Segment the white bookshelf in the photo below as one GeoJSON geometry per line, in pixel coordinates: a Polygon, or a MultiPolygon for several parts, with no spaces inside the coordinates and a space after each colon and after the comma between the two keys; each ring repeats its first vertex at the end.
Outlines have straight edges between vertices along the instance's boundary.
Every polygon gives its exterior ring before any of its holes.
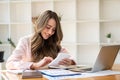
{"type": "MultiPolygon", "coordinates": [[[[0,13],[0,40],[4,43],[1,45],[0,43],[0,47],[5,49],[6,59],[11,53],[14,48],[11,49],[11,47],[8,43],[7,38],[11,37],[11,38],[15,43],[17,45],[19,38],[25,35],[31,34],[33,30],[33,26],[31,21],[33,16],[34,17],[35,17],[46,10],[51,10],[55,11],[58,15],[62,15],[61,23],[64,36],[62,43],[63,47],[65,47],[69,49],[71,55],[75,58],[79,65],[80,64],[93,64],[96,58],[101,47],[101,45],[107,45],[120,44],[120,36],[119,38],[120,32],[120,5],[120,0],[0,0],[0,10],[2,10],[0,13]],[[108,44],[105,35],[110,32],[112,33],[112,42],[108,44]],[[10,51],[7,50],[9,49],[10,51]]],[[[119,61],[120,57],[117,57],[117,59],[116,63],[120,63],[119,61]]],[[[120,54],[117,55],[120,56],[120,54]]]]}

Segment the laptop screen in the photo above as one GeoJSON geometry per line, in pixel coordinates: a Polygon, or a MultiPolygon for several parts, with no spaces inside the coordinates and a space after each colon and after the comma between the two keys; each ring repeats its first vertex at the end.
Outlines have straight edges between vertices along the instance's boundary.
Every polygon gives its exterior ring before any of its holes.
{"type": "Polygon", "coordinates": [[[102,46],[100,50],[99,55],[98,55],[95,63],[92,69],[92,72],[97,72],[98,71],[111,69],[114,63],[116,57],[120,48],[120,45],[110,45],[108,46],[102,46]]]}

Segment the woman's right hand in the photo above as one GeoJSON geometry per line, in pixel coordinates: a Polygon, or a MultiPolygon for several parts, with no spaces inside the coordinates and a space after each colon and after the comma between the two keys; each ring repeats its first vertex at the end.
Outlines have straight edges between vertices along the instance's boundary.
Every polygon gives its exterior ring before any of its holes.
{"type": "Polygon", "coordinates": [[[42,60],[36,63],[34,63],[31,65],[31,69],[36,69],[34,70],[40,69],[40,68],[45,66],[49,64],[53,59],[52,57],[44,57],[42,60]]]}

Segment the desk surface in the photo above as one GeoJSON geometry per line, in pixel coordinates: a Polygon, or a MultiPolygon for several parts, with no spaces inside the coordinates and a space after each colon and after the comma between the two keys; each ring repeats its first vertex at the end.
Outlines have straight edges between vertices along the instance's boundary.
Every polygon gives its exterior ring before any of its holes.
{"type": "Polygon", "coordinates": [[[7,72],[2,72],[2,76],[4,79],[5,80],[48,80],[48,79],[44,77],[42,78],[35,78],[25,79],[21,79],[21,76],[23,75],[17,75],[7,72]]]}
{"type": "MultiPolygon", "coordinates": [[[[104,76],[94,77],[82,78],[78,78],[72,79],[74,78],[66,79],[63,80],[120,80],[120,75],[110,75],[106,76],[104,76]]],[[[2,76],[3,76],[5,80],[50,80],[48,79],[47,79],[43,77],[44,78],[36,78],[32,79],[34,78],[28,79],[21,79],[21,75],[17,75],[11,74],[7,72],[2,72],[2,76]]],[[[114,65],[112,69],[116,71],[120,71],[120,64],[118,65],[114,65]]]]}
{"type": "Polygon", "coordinates": [[[105,76],[95,77],[83,78],[70,79],[64,79],[67,80],[120,80],[120,75],[108,75],[110,76],[105,76]]]}

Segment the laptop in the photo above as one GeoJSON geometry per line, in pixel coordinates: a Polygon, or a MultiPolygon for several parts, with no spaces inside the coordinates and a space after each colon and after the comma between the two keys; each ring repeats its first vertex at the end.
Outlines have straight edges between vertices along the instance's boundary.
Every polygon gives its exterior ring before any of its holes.
{"type": "Polygon", "coordinates": [[[116,57],[120,48],[120,45],[110,45],[106,46],[102,46],[98,55],[95,63],[93,67],[94,68],[87,68],[79,69],[81,68],[76,69],[72,69],[70,70],[74,71],[77,70],[75,71],[87,72],[85,71],[90,72],[96,72],[104,70],[110,70],[112,67],[114,63],[116,57]]]}

